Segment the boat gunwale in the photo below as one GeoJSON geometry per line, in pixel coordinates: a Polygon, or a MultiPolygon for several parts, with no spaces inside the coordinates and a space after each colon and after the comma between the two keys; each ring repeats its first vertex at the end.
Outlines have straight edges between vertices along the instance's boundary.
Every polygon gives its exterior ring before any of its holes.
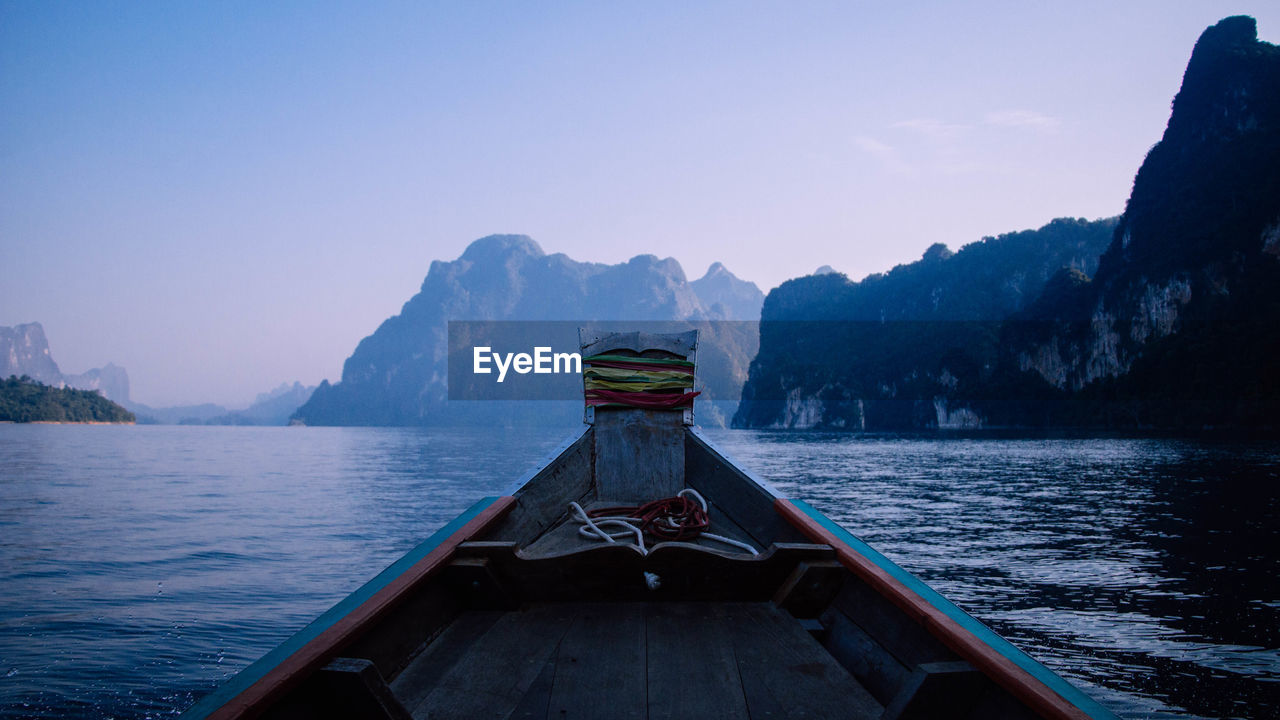
{"type": "Polygon", "coordinates": [[[179,716],[185,720],[255,717],[334,656],[340,649],[374,624],[431,577],[455,555],[459,545],[493,525],[516,505],[513,496],[487,496],[476,502],[359,588],[338,602],[314,620],[189,707],[179,716]]]}
{"type": "Polygon", "coordinates": [[[516,494],[533,480],[554,467],[558,459],[593,429],[585,425],[553,449],[548,455],[497,496],[487,496],[473,504],[364,584],[259,658],[197,700],[179,715],[184,720],[233,718],[260,714],[272,700],[277,699],[346,643],[375,622],[455,555],[459,545],[491,528],[514,508],[517,502],[516,494]]]}
{"type": "Polygon", "coordinates": [[[1117,716],[1088,695],[967,613],[920,579],[886,557],[805,501],[788,497],[772,484],[732,460],[697,428],[687,428],[688,432],[721,461],[774,497],[774,510],[813,541],[830,544],[845,567],[962,657],[968,660],[1016,697],[1049,717],[1079,720],[1115,720],[1117,716]]]}
{"type": "Polygon", "coordinates": [[[887,558],[803,500],[778,497],[774,508],[815,542],[823,542],[833,546],[842,565],[876,592],[887,599],[935,637],[1033,710],[1045,717],[1066,720],[1116,720],[1117,716],[1085,693],[973,617],[915,576],[887,558]]]}
{"type": "Polygon", "coordinates": [[[788,498],[774,484],[760,477],[752,471],[733,461],[712,441],[697,427],[687,427],[686,432],[694,438],[717,459],[727,465],[748,480],[756,485],[767,494],[776,499],[784,499],[788,498]]]}
{"type": "Polygon", "coordinates": [[[552,469],[560,458],[563,455],[593,430],[593,426],[584,423],[579,430],[575,431],[552,450],[543,461],[535,465],[507,487],[503,492],[503,496],[517,496],[523,488],[545,472],[552,469]]]}

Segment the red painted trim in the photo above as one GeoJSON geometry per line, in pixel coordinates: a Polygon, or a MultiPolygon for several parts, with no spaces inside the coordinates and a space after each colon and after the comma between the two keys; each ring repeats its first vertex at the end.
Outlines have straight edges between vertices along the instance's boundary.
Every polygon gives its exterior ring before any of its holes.
{"type": "Polygon", "coordinates": [[[877,592],[885,597],[961,657],[1008,691],[1017,699],[1042,716],[1056,720],[1090,720],[1088,715],[999,652],[989,646],[866,557],[846,545],[829,531],[817,524],[805,513],[785,498],[777,498],[774,504],[777,511],[790,523],[813,541],[828,544],[835,548],[842,564],[877,592]]]}
{"type": "Polygon", "coordinates": [[[291,688],[335,656],[339,650],[361,634],[449,560],[458,546],[506,514],[515,503],[515,497],[503,496],[468,522],[403,574],[384,587],[350,613],[335,623],[287,658],[240,694],[207,716],[207,720],[257,717],[291,688]]]}

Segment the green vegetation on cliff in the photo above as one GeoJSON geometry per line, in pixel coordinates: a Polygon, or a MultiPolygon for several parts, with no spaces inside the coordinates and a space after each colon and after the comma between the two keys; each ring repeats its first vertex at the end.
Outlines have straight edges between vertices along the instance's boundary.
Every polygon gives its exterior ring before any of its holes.
{"type": "MultiPolygon", "coordinates": [[[[1002,320],[1029,307],[1045,288],[1093,273],[1117,226],[1114,218],[1091,221],[1063,218],[1039,228],[985,238],[953,253],[940,244],[931,245],[920,260],[855,282],[840,274],[813,275],[788,281],[769,294],[763,307],[760,351],[753,362],[734,424],[749,427],[776,426],[793,428],[900,429],[969,424],[975,419],[963,410],[997,378],[1002,320]]],[[[1036,408],[1036,402],[1021,403],[1026,394],[1000,398],[1008,415],[1036,408]]]]}
{"type": "Polygon", "coordinates": [[[69,388],[56,388],[32,380],[28,377],[11,376],[0,382],[0,421],[17,422],[82,422],[131,423],[135,421],[134,415],[96,392],[69,388]]]}
{"type": "Polygon", "coordinates": [[[1166,130],[1139,168],[1125,211],[1093,267],[1061,256],[1083,226],[1057,221],[1032,236],[1006,236],[953,255],[936,245],[918,262],[854,283],[840,276],[807,277],[786,282],[765,298],[760,346],[734,423],[742,426],[839,427],[871,430],[993,426],[1054,426],[1179,429],[1276,427],[1280,401],[1280,377],[1273,368],[1280,351],[1280,47],[1259,41],[1253,18],[1230,17],[1207,29],[1196,44],[1166,130]]]}
{"type": "Polygon", "coordinates": [[[1280,402],[1280,384],[1274,369],[1280,346],[1280,47],[1258,40],[1255,20],[1237,15],[1206,29],[1196,44],[1162,139],[1150,150],[1136,176],[1125,213],[1091,283],[1064,295],[1053,314],[1051,335],[1014,348],[1018,355],[1047,360],[1027,364],[1064,396],[1062,423],[1179,428],[1275,426],[1280,402]]]}

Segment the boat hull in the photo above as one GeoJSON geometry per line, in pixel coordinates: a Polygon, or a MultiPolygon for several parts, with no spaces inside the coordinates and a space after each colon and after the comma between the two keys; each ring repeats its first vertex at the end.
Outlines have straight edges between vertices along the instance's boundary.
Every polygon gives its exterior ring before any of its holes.
{"type": "Polygon", "coordinates": [[[643,717],[679,717],[726,686],[742,697],[742,717],[825,717],[821,708],[845,707],[845,717],[1112,718],[1111,713],[803,501],[790,499],[729,460],[694,428],[681,428],[679,453],[665,460],[680,466],[681,484],[706,498],[713,529],[757,549],[756,555],[704,542],[660,543],[642,550],[632,544],[582,539],[566,506],[601,502],[596,426],[588,426],[501,496],[483,499],[356,592],[189,710],[183,718],[302,717],[468,717],[468,713],[505,717],[594,716],[597,708],[635,707],[636,692],[646,697],[643,717]],[[618,675],[610,683],[586,684],[575,669],[580,655],[618,675]],[[742,635],[752,625],[761,625],[769,643],[742,635]],[[692,639],[683,650],[671,649],[670,632],[692,639]],[[509,669],[509,674],[486,675],[485,662],[509,669]],[[584,627],[596,627],[594,646],[580,636],[584,627]],[[706,675],[699,658],[726,673],[706,675]],[[668,672],[670,663],[687,668],[682,674],[668,672]],[[575,696],[564,696],[564,688],[582,686],[575,696]]]}

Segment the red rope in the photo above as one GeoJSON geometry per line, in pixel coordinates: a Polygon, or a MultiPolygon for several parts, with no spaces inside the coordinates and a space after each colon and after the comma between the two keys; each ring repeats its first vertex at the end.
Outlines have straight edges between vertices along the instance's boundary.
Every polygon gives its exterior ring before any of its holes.
{"type": "Polygon", "coordinates": [[[650,502],[640,506],[624,506],[594,509],[587,514],[593,518],[611,516],[628,516],[641,520],[641,529],[644,533],[664,541],[679,541],[695,539],[710,526],[709,517],[698,502],[682,496],[675,496],[650,502]]]}

